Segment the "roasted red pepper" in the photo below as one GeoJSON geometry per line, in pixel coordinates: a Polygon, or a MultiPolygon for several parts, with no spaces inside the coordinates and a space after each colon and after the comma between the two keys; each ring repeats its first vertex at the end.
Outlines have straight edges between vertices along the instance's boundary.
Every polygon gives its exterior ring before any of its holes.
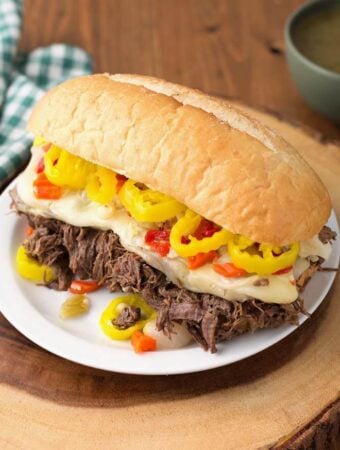
{"type": "Polygon", "coordinates": [[[182,236],[181,239],[181,243],[184,244],[188,244],[190,243],[190,239],[185,236],[182,236]]]}
{"type": "Polygon", "coordinates": [[[131,343],[136,353],[139,353],[149,351],[155,351],[157,348],[157,344],[156,340],[151,337],[144,334],[140,331],[135,331],[132,336],[131,339],[131,343]]]}
{"type": "MultiPolygon", "coordinates": [[[[206,253],[201,252],[196,255],[188,257],[188,267],[190,270],[194,270],[200,267],[209,262],[212,262],[218,255],[217,251],[213,250],[206,253]]],[[[193,235],[196,239],[201,240],[205,238],[210,237],[216,232],[220,231],[221,227],[210,221],[204,218],[202,218],[201,222],[193,235]]],[[[190,240],[186,236],[182,236],[181,241],[184,244],[189,244],[190,240]]]]}
{"type": "Polygon", "coordinates": [[[208,220],[203,218],[200,223],[194,234],[194,238],[195,237],[199,240],[204,239],[202,238],[210,237],[216,232],[220,231],[221,227],[212,222],[208,220]]]}
{"type": "Polygon", "coordinates": [[[241,277],[247,274],[247,272],[243,269],[238,268],[231,263],[224,263],[222,264],[213,264],[213,270],[219,274],[225,277],[230,278],[236,278],[241,277]]]}
{"type": "Polygon", "coordinates": [[[44,158],[42,157],[39,161],[37,166],[36,169],[36,173],[40,174],[40,173],[44,172],[45,166],[44,162],[44,158]]]}
{"type": "Polygon", "coordinates": [[[119,191],[127,180],[129,179],[123,175],[119,174],[116,174],[117,182],[116,188],[118,193],[119,191]]]}
{"type": "Polygon", "coordinates": [[[96,281],[92,280],[73,280],[69,289],[68,288],[69,292],[76,294],[82,294],[92,292],[97,290],[101,287],[100,286],[96,281]]]}
{"type": "Polygon", "coordinates": [[[34,181],[33,184],[35,197],[38,199],[42,199],[55,200],[60,198],[62,194],[62,188],[53,184],[49,181],[44,173],[40,173],[34,181]]]}
{"type": "Polygon", "coordinates": [[[194,256],[188,257],[188,267],[190,270],[194,270],[200,267],[209,262],[212,262],[218,255],[217,251],[211,251],[207,253],[198,253],[198,254],[194,256]]]}
{"type": "Polygon", "coordinates": [[[32,235],[34,230],[33,229],[31,226],[28,226],[26,229],[25,233],[28,237],[32,235]]]}
{"type": "MultiPolygon", "coordinates": [[[[200,223],[197,229],[193,235],[193,236],[199,240],[202,240],[203,238],[210,237],[216,232],[221,230],[221,227],[208,220],[203,218],[200,223]]],[[[184,244],[188,244],[190,243],[190,239],[186,236],[182,236],[181,241],[184,244]]]]}
{"type": "Polygon", "coordinates": [[[169,240],[170,230],[148,230],[145,235],[144,239],[146,244],[147,244],[156,252],[161,256],[164,257],[168,254],[170,250],[170,245],[169,240]]]}

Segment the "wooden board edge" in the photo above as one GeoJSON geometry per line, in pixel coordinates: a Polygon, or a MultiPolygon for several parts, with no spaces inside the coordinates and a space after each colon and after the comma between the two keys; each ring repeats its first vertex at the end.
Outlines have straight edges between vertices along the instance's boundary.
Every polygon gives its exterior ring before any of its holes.
{"type": "Polygon", "coordinates": [[[298,430],[291,436],[282,438],[279,442],[270,447],[270,450],[300,450],[312,448],[316,450],[329,450],[338,448],[340,432],[340,395],[338,395],[337,399],[328,405],[318,416],[298,430]]]}
{"type": "Polygon", "coordinates": [[[261,105],[257,105],[247,104],[240,98],[236,96],[218,96],[211,94],[212,96],[229,102],[234,103],[242,107],[243,106],[246,108],[252,109],[261,113],[267,114],[272,116],[282,122],[286,122],[287,123],[295,128],[299,128],[309,136],[313,138],[318,142],[325,145],[332,145],[336,146],[340,148],[340,139],[329,138],[324,134],[320,131],[316,130],[310,126],[304,123],[285,114],[283,114],[271,108],[261,105]]]}
{"type": "Polygon", "coordinates": [[[305,425],[292,436],[283,438],[277,443],[270,447],[271,450],[283,450],[287,449],[292,450],[301,450],[309,448],[312,448],[316,450],[336,449],[339,442],[338,439],[340,435],[340,393],[335,401],[331,403],[316,417],[310,422],[305,425]]]}

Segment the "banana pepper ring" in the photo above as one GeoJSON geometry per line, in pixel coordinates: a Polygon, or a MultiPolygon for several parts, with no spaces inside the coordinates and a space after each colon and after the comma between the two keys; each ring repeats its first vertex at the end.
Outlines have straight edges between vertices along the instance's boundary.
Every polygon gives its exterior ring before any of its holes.
{"type": "Polygon", "coordinates": [[[136,294],[130,294],[132,295],[122,296],[117,298],[112,301],[102,313],[99,323],[102,330],[108,337],[114,340],[126,340],[130,338],[135,331],[142,330],[147,322],[156,318],[156,312],[146,304],[142,297],[136,294]],[[121,312],[120,305],[124,307],[125,305],[140,308],[142,319],[137,322],[133,325],[126,329],[121,329],[113,323],[117,319],[121,312]]]}
{"type": "Polygon", "coordinates": [[[33,144],[34,147],[39,147],[47,143],[47,142],[44,138],[40,136],[36,136],[34,139],[33,144]]]}
{"type": "Polygon", "coordinates": [[[76,190],[85,188],[89,176],[93,171],[95,166],[81,158],[71,154],[68,152],[52,144],[49,149],[45,154],[44,159],[46,176],[51,183],[58,186],[71,188],[76,190]]]}
{"type": "Polygon", "coordinates": [[[103,204],[107,204],[111,203],[117,191],[117,178],[115,172],[103,167],[97,166],[95,171],[90,175],[88,181],[86,185],[86,190],[88,198],[93,201],[103,204]]]}
{"type": "Polygon", "coordinates": [[[185,210],[185,206],[168,196],[159,192],[148,189],[143,190],[136,186],[136,182],[130,179],[131,180],[126,181],[120,190],[119,195],[121,202],[134,219],[140,222],[163,222],[174,217],[185,210]]]}
{"type": "Polygon", "coordinates": [[[187,209],[183,217],[178,220],[176,224],[172,228],[170,234],[170,242],[171,246],[179,256],[186,257],[194,256],[200,253],[207,253],[213,250],[217,250],[222,246],[227,244],[232,237],[232,233],[224,229],[222,229],[214,233],[211,237],[207,237],[199,240],[192,235],[197,229],[202,219],[201,216],[188,209],[187,209]],[[187,244],[182,242],[184,235],[189,241],[187,244]]]}
{"type": "Polygon", "coordinates": [[[16,267],[17,271],[22,277],[34,282],[39,283],[48,283],[55,279],[55,274],[52,268],[46,265],[41,264],[37,261],[29,256],[28,255],[23,245],[20,245],[17,251],[16,258],[16,267]]]}
{"type": "Polygon", "coordinates": [[[236,267],[246,270],[249,273],[255,273],[261,275],[268,275],[293,265],[298,255],[299,249],[299,243],[294,243],[289,245],[287,250],[285,251],[279,247],[276,247],[264,244],[259,245],[258,249],[254,248],[254,242],[249,239],[239,235],[230,240],[228,244],[228,251],[232,261],[236,267]]]}

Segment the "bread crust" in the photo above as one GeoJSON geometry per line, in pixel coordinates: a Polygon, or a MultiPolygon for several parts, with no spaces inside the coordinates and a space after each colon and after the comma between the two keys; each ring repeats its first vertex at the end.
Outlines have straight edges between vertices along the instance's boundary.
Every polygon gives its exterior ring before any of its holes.
{"type": "Polygon", "coordinates": [[[233,232],[242,234],[256,241],[274,245],[283,245],[307,239],[318,233],[329,217],[331,205],[327,190],[313,170],[287,142],[270,130],[222,100],[216,99],[194,90],[153,78],[135,75],[111,75],[104,74],[76,78],[68,81],[49,91],[35,107],[29,120],[28,127],[30,131],[63,148],[90,161],[105,166],[173,197],[198,213],[233,232]]]}

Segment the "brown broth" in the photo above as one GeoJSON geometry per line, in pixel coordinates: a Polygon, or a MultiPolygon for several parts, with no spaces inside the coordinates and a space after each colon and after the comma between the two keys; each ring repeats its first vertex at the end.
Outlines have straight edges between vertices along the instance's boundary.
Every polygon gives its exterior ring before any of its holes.
{"type": "Polygon", "coordinates": [[[301,19],[297,22],[293,30],[293,40],[296,46],[301,53],[313,62],[329,70],[340,73],[340,1],[339,4],[324,9],[320,11],[312,12],[301,19]]]}

